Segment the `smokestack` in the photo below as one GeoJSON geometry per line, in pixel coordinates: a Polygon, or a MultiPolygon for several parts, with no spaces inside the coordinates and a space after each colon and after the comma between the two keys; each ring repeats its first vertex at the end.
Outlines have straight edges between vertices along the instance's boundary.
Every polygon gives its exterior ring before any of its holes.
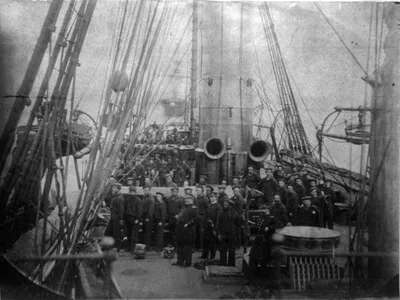
{"type": "MultiPolygon", "coordinates": [[[[219,165],[228,162],[223,157],[225,153],[225,146],[230,136],[232,143],[232,152],[236,155],[247,155],[247,147],[251,143],[252,133],[252,81],[245,77],[242,66],[250,66],[251,54],[243,49],[243,37],[251,39],[250,32],[241,33],[243,26],[241,21],[242,17],[252,15],[241,12],[247,12],[252,4],[213,2],[203,2],[203,13],[202,36],[203,45],[202,83],[199,89],[199,94],[201,98],[199,138],[199,147],[203,149],[208,160],[220,159],[219,165]]],[[[234,160],[241,162],[240,166],[236,165],[235,170],[245,169],[245,160],[234,160]]],[[[249,17],[243,18],[246,28],[251,28],[249,17]]],[[[226,166],[222,166],[217,170],[212,168],[214,173],[220,170],[231,170],[226,166]]],[[[220,174],[219,181],[228,178],[229,174],[220,174]]]]}

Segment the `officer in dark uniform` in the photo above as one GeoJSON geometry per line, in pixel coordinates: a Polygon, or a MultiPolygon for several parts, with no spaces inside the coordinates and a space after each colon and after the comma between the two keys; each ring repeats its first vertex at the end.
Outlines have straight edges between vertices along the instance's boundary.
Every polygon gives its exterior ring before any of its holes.
{"type": "Polygon", "coordinates": [[[235,266],[235,258],[236,236],[236,228],[242,226],[242,219],[231,206],[231,204],[235,204],[230,200],[225,200],[223,209],[220,216],[218,224],[218,237],[219,241],[220,261],[220,265],[224,265],[235,266]]]}
{"type": "Polygon", "coordinates": [[[121,226],[123,226],[124,210],[124,201],[125,201],[124,197],[121,193],[121,189],[122,185],[119,183],[112,183],[112,191],[113,195],[110,202],[111,218],[107,226],[105,233],[106,236],[112,236],[115,240],[115,244],[118,252],[120,253],[122,236],[121,231],[121,226]]]}
{"type": "Polygon", "coordinates": [[[148,250],[150,248],[151,238],[151,231],[153,223],[152,224],[153,219],[155,202],[154,196],[151,193],[151,187],[146,185],[143,189],[144,194],[143,198],[142,207],[143,232],[144,238],[144,245],[145,243],[148,250]]]}
{"type": "Polygon", "coordinates": [[[225,201],[229,201],[229,198],[225,192],[226,187],[227,186],[222,185],[218,186],[218,193],[219,193],[218,198],[218,202],[222,208],[223,206],[224,208],[224,203],[225,201]]]}
{"type": "Polygon", "coordinates": [[[176,227],[178,215],[180,212],[184,207],[184,202],[183,198],[178,195],[178,191],[179,191],[178,187],[174,187],[170,189],[172,194],[167,200],[167,206],[168,222],[168,226],[170,231],[172,235],[174,246],[177,247],[176,242],[176,227]]]}
{"type": "Polygon", "coordinates": [[[320,221],[320,213],[317,207],[311,204],[311,197],[307,196],[306,196],[301,199],[303,203],[300,207],[298,211],[296,219],[294,225],[301,226],[308,226],[319,227],[321,226],[320,221]]]}
{"type": "Polygon", "coordinates": [[[185,207],[183,211],[178,215],[178,222],[176,230],[177,246],[177,262],[172,265],[180,266],[185,268],[191,266],[192,260],[193,243],[194,231],[195,226],[198,219],[198,210],[196,206],[194,206],[193,201],[194,201],[192,196],[186,195],[184,199],[185,199],[185,207]]]}
{"type": "Polygon", "coordinates": [[[215,258],[218,242],[217,235],[219,220],[222,211],[222,207],[218,204],[217,199],[218,195],[216,192],[209,195],[210,203],[208,207],[206,216],[205,218],[203,248],[202,255],[200,258],[204,259],[208,259],[208,255],[210,254],[210,258],[211,260],[215,258]]]}
{"type": "Polygon", "coordinates": [[[136,187],[130,185],[129,190],[129,194],[125,198],[125,203],[124,216],[128,242],[128,251],[134,251],[136,243],[138,243],[140,224],[142,213],[142,204],[140,199],[136,195],[136,187]]]}
{"type": "Polygon", "coordinates": [[[197,187],[196,188],[196,195],[197,195],[194,201],[194,205],[198,208],[199,217],[198,222],[196,225],[196,236],[197,240],[196,245],[200,246],[199,247],[198,249],[202,250],[203,248],[204,229],[205,217],[207,213],[208,205],[209,201],[204,192],[203,186],[199,186],[197,187]]]}
{"type": "Polygon", "coordinates": [[[157,253],[161,252],[164,246],[164,227],[167,214],[166,206],[163,200],[163,195],[161,192],[157,192],[156,195],[156,199],[154,211],[154,221],[156,237],[156,249],[157,253]]]}
{"type": "Polygon", "coordinates": [[[283,226],[278,219],[271,215],[269,209],[265,208],[263,216],[259,219],[256,225],[256,236],[252,244],[249,256],[250,258],[249,265],[251,277],[252,278],[259,276],[261,271],[266,269],[266,267],[270,260],[272,244],[272,237],[276,229],[284,227],[283,226]]]}

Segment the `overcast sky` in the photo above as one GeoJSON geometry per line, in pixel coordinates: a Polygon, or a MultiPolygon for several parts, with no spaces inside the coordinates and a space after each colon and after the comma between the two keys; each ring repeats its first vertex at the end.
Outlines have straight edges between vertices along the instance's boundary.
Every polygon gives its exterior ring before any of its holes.
{"type": "MultiPolygon", "coordinates": [[[[292,85],[303,122],[312,145],[316,143],[314,122],[318,127],[335,106],[363,106],[366,94],[370,98],[370,90],[360,78],[364,74],[313,3],[287,3],[272,3],[271,6],[282,53],[293,81],[292,85]],[[308,113],[303,102],[307,105],[308,113]]],[[[2,33],[2,62],[9,70],[7,77],[3,79],[3,94],[12,94],[17,91],[25,70],[49,6],[48,1],[18,0],[2,0],[0,4],[0,29],[2,33]]],[[[95,116],[98,111],[108,63],[108,55],[121,1],[99,0],[81,55],[76,93],[78,100],[85,93],[79,108],[95,116]]],[[[368,40],[371,8],[371,3],[319,3],[320,7],[327,16],[341,37],[354,54],[364,69],[367,69],[368,40]]],[[[243,54],[244,66],[243,77],[253,78],[259,84],[264,83],[268,88],[268,97],[278,107],[277,91],[262,29],[257,3],[250,7],[247,3],[244,19],[244,49],[243,54]],[[262,75],[258,76],[254,56],[256,52],[259,58],[262,75]]],[[[239,46],[240,5],[224,2],[225,23],[224,31],[226,52],[224,66],[233,70],[238,63],[232,59],[239,46]]],[[[343,167],[357,170],[360,158],[360,146],[352,146],[325,141],[336,163],[343,167]]],[[[188,89],[186,85],[190,58],[186,56],[182,62],[178,78],[172,81],[166,92],[166,97],[173,95],[179,98],[185,98],[188,89]]],[[[179,7],[170,31],[171,38],[176,37],[176,43],[188,20],[191,12],[191,2],[180,1],[176,3],[179,7]]],[[[200,20],[220,19],[220,9],[213,9],[213,16],[204,16],[204,6],[199,13],[200,20]]],[[[180,51],[183,55],[191,40],[190,31],[184,38],[180,51]]],[[[356,114],[344,114],[337,119],[337,124],[351,118],[356,114]]],[[[151,118],[159,120],[162,115],[162,108],[157,108],[151,118]]],[[[44,74],[42,70],[35,85],[33,92],[37,92],[40,80],[44,74]]],[[[336,126],[331,133],[344,133],[343,126],[336,126]]],[[[261,103],[256,94],[253,99],[253,108],[261,103]]],[[[373,52],[371,52],[369,71],[373,71],[373,52]]],[[[266,115],[262,123],[269,126],[272,122],[266,115]]],[[[61,21],[65,12],[65,6],[58,19],[61,21]]],[[[28,115],[28,109],[24,114],[25,119],[28,115]]],[[[178,60],[171,65],[177,65],[178,60]]]]}

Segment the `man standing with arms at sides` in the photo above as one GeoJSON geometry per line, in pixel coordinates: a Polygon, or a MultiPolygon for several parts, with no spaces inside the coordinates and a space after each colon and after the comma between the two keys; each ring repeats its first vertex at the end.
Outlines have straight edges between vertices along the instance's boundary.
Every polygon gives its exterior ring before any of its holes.
{"type": "Polygon", "coordinates": [[[151,238],[151,233],[153,217],[155,204],[155,200],[154,197],[151,193],[151,187],[147,185],[143,189],[144,195],[142,205],[142,211],[143,227],[144,243],[149,251],[150,248],[151,238]]]}
{"type": "Polygon", "coordinates": [[[178,196],[178,190],[180,190],[176,187],[171,188],[171,190],[172,195],[167,199],[167,204],[168,224],[173,240],[174,247],[177,247],[176,238],[176,228],[178,215],[184,207],[184,201],[182,197],[178,196]]]}
{"type": "Polygon", "coordinates": [[[142,204],[140,199],[136,195],[136,187],[130,185],[129,190],[129,194],[125,198],[125,206],[124,215],[126,228],[127,232],[128,246],[128,251],[134,251],[136,243],[138,243],[140,225],[140,221],[142,214],[142,204]]]}
{"type": "Polygon", "coordinates": [[[218,226],[218,238],[220,242],[219,248],[220,254],[220,265],[226,266],[227,265],[231,266],[235,266],[235,257],[236,235],[236,228],[241,226],[242,222],[241,217],[237,214],[235,210],[229,206],[234,203],[229,200],[225,200],[223,209],[219,219],[218,226]]]}
{"type": "Polygon", "coordinates": [[[154,219],[156,238],[156,252],[159,253],[161,252],[164,246],[164,226],[167,213],[166,208],[166,206],[163,200],[163,194],[157,191],[156,196],[156,200],[154,212],[154,219]]]}
{"type": "Polygon", "coordinates": [[[266,206],[271,206],[273,202],[273,195],[277,193],[279,189],[277,181],[273,178],[272,168],[261,168],[260,171],[260,177],[261,179],[258,186],[258,190],[262,192],[264,194],[263,197],[264,204],[268,205],[266,206]]]}
{"type": "Polygon", "coordinates": [[[105,233],[106,236],[112,236],[115,240],[115,244],[118,252],[120,252],[121,246],[121,239],[122,241],[121,232],[121,226],[123,226],[124,210],[124,201],[125,201],[124,197],[121,193],[121,189],[122,185],[119,183],[112,183],[112,193],[113,195],[110,201],[111,218],[107,226],[105,233]]]}
{"type": "Polygon", "coordinates": [[[210,258],[212,261],[215,257],[218,243],[217,237],[217,233],[218,229],[217,227],[222,210],[221,206],[217,203],[217,199],[218,193],[211,193],[209,197],[210,201],[205,220],[204,235],[203,248],[202,255],[200,258],[204,259],[208,259],[208,255],[210,254],[210,258]]]}
{"type": "MultiPolygon", "coordinates": [[[[235,204],[232,204],[234,209],[241,219],[243,215],[244,202],[244,199],[241,194],[240,187],[241,186],[234,186],[233,189],[234,196],[230,199],[235,204]]],[[[236,250],[240,250],[239,249],[241,245],[242,237],[242,226],[240,226],[236,228],[236,250]]]]}
{"type": "Polygon", "coordinates": [[[225,192],[225,189],[226,187],[222,185],[221,184],[218,188],[218,194],[219,192],[218,201],[218,205],[219,203],[222,208],[224,205],[224,201],[229,201],[229,198],[225,192]]]}
{"type": "Polygon", "coordinates": [[[197,187],[196,188],[196,195],[197,195],[194,203],[198,210],[199,215],[198,222],[196,225],[196,236],[198,240],[198,243],[195,243],[199,246],[199,250],[201,250],[202,252],[203,247],[204,227],[205,217],[207,213],[208,205],[208,200],[204,193],[203,186],[199,186],[197,187]]]}
{"type": "Polygon", "coordinates": [[[177,245],[177,262],[172,265],[184,267],[182,268],[190,267],[192,263],[193,240],[194,236],[194,227],[198,219],[198,211],[197,207],[193,203],[193,197],[188,195],[184,197],[185,203],[185,207],[183,211],[179,214],[178,218],[178,222],[176,231],[177,245]]]}

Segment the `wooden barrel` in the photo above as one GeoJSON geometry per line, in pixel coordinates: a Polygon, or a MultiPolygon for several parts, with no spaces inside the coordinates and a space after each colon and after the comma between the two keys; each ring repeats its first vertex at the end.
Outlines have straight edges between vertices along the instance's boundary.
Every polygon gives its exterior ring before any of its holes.
{"type": "Polygon", "coordinates": [[[332,249],[339,247],[340,241],[340,233],[337,231],[319,227],[297,226],[288,226],[276,231],[284,236],[283,246],[282,247],[288,250],[295,251],[304,251],[308,250],[317,251],[332,251],[332,249]]]}

